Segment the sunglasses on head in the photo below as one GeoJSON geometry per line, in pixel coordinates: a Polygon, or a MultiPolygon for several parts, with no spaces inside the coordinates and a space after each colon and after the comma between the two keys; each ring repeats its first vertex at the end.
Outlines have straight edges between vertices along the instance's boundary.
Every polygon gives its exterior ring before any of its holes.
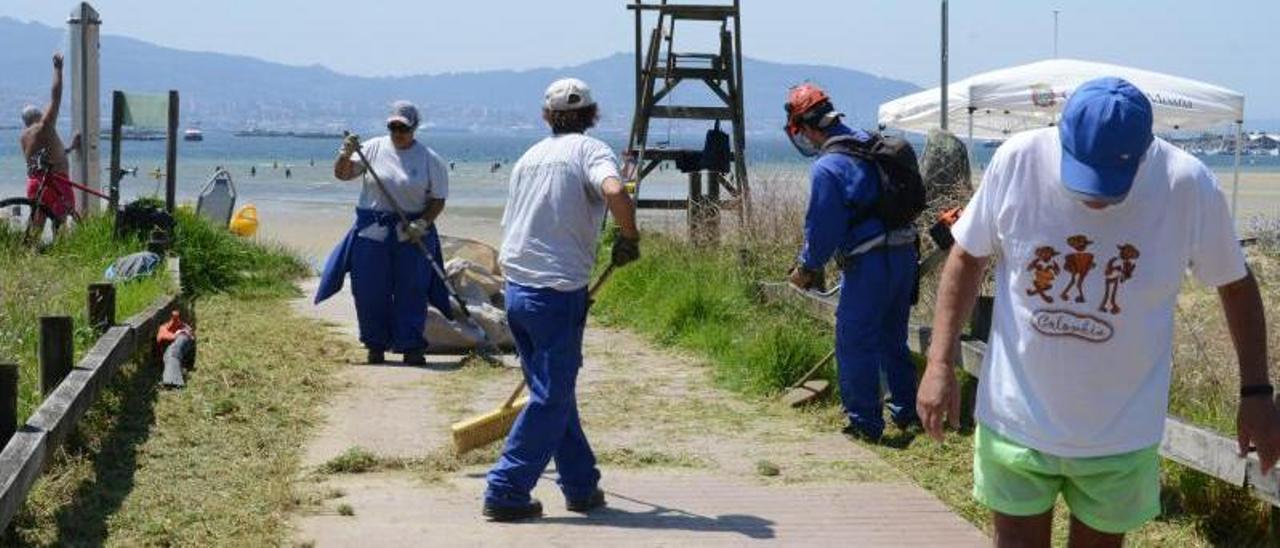
{"type": "Polygon", "coordinates": [[[393,123],[387,125],[387,129],[391,132],[405,133],[413,131],[411,127],[401,123],[393,123]]]}

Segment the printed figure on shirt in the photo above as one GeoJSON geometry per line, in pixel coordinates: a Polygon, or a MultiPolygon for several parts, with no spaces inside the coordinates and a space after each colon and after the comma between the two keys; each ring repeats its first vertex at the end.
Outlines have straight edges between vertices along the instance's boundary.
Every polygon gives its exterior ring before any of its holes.
{"type": "Polygon", "coordinates": [[[1093,254],[1085,252],[1089,245],[1095,243],[1082,234],[1077,234],[1067,238],[1068,245],[1076,251],[1064,256],[1064,269],[1071,275],[1067,286],[1060,295],[1061,299],[1065,301],[1070,299],[1069,295],[1074,287],[1076,294],[1075,303],[1085,303],[1083,284],[1087,275],[1095,266],[1093,254]]]}
{"type": "Polygon", "coordinates": [[[1131,279],[1136,268],[1136,260],[1140,255],[1139,249],[1128,243],[1117,246],[1118,250],[1118,256],[1111,258],[1108,262],[1104,271],[1105,287],[1104,296],[1099,311],[1119,314],[1120,308],[1117,303],[1118,290],[1121,284],[1131,279]]]}
{"type": "Polygon", "coordinates": [[[1054,299],[1049,293],[1053,286],[1057,276],[1062,271],[1054,258],[1060,253],[1051,246],[1041,246],[1036,248],[1034,257],[1027,267],[1028,271],[1034,272],[1034,277],[1032,281],[1032,287],[1025,291],[1028,296],[1039,296],[1047,303],[1053,303],[1054,299]]]}

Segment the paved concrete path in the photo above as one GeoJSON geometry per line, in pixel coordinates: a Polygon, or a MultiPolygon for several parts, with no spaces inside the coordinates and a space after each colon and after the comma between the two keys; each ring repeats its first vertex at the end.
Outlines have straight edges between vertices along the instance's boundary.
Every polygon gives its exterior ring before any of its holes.
{"type": "MultiPolygon", "coordinates": [[[[449,453],[448,424],[495,407],[520,378],[515,370],[479,365],[461,366],[459,356],[433,357],[427,367],[353,365],[363,357],[354,352],[340,376],[345,388],[325,407],[326,420],[305,449],[308,474],[296,484],[303,502],[295,519],[297,543],[321,546],[705,546],[770,544],[804,546],[986,546],[989,539],[867,449],[838,435],[830,414],[796,412],[775,403],[750,400],[713,387],[710,368],[689,357],[659,349],[626,332],[590,326],[579,388],[584,426],[599,457],[609,508],[589,515],[566,512],[551,469],[535,491],[547,510],[544,519],[520,524],[492,524],[479,517],[484,474],[499,448],[492,447],[460,459],[449,453]],[[358,474],[322,474],[312,470],[355,446],[379,456],[378,472],[358,474]]],[[[355,320],[349,295],[344,293],[316,308],[308,300],[295,302],[297,312],[329,322],[337,334],[355,341],[355,320]]]]}

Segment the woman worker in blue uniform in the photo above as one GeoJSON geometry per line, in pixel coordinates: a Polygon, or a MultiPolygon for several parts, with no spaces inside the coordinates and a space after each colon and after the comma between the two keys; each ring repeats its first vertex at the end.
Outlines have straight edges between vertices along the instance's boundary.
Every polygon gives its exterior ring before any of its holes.
{"type": "Polygon", "coordinates": [[[804,289],[816,286],[825,265],[833,257],[842,269],[841,293],[836,314],[836,349],[840,395],[850,423],[844,432],[855,438],[878,442],[884,431],[880,376],[883,370],[890,393],[889,409],[894,423],[902,429],[919,426],[915,411],[916,376],[907,345],[909,313],[916,279],[917,259],[915,229],[911,227],[889,231],[873,211],[880,192],[880,172],[873,163],[829,150],[841,140],[851,140],[850,146],[869,142],[869,133],[846,126],[825,92],[813,84],[802,84],[791,89],[786,103],[788,136],[804,156],[817,157],[811,169],[811,190],[804,230],[805,244],[790,275],[791,283],[804,289]]]}
{"type": "Polygon", "coordinates": [[[441,256],[438,236],[433,223],[443,210],[448,193],[448,171],[439,155],[414,138],[421,119],[418,109],[408,101],[396,101],[386,122],[389,135],[361,142],[353,135],[345,139],[334,164],[334,176],[345,182],[365,174],[365,167],[356,151],[361,149],[386,189],[387,195],[371,177],[364,177],[354,225],[329,258],[314,302],[318,303],[340,290],[345,273],[350,272],[361,341],[368,350],[368,364],[384,363],[386,351],[401,353],[406,364],[424,364],[426,308],[428,301],[449,316],[448,295],[442,281],[433,275],[428,259],[414,241],[421,238],[438,262],[441,256]],[[410,221],[407,225],[400,221],[394,204],[398,204],[410,221]]]}

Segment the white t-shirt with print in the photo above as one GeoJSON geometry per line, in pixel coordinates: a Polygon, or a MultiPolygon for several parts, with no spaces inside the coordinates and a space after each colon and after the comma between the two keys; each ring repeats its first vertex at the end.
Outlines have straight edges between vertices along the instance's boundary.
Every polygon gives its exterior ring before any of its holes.
{"type": "Polygon", "coordinates": [[[1197,159],[1157,137],[1145,154],[1129,196],[1121,203],[1096,211],[1070,196],[1060,181],[1061,146],[1056,127],[1015,135],[996,151],[981,186],[952,230],[958,245],[975,256],[995,256],[996,293],[993,326],[979,381],[976,415],[982,425],[1031,448],[1067,458],[1114,455],[1155,445],[1161,441],[1170,385],[1174,305],[1186,269],[1203,284],[1217,287],[1243,278],[1247,272],[1225,200],[1212,173],[1197,159]]]}
{"type": "MultiPolygon", "coordinates": [[[[432,150],[416,140],[408,149],[397,149],[389,136],[381,136],[362,142],[362,149],[375,173],[379,176],[393,199],[408,213],[420,212],[424,210],[428,199],[448,199],[448,171],[442,159],[432,150]]],[[[394,210],[372,177],[365,176],[358,204],[359,208],[390,212],[394,210]]],[[[364,168],[357,155],[353,153],[351,159],[355,164],[357,173],[364,174],[364,168]]]]}
{"type": "Polygon", "coordinates": [[[510,180],[509,196],[502,219],[503,235],[500,261],[507,279],[521,285],[567,291],[577,290],[587,285],[595,259],[596,246],[605,212],[602,185],[608,177],[619,177],[616,155],[603,141],[580,134],[566,134],[546,138],[533,146],[514,164],[510,180]]]}

